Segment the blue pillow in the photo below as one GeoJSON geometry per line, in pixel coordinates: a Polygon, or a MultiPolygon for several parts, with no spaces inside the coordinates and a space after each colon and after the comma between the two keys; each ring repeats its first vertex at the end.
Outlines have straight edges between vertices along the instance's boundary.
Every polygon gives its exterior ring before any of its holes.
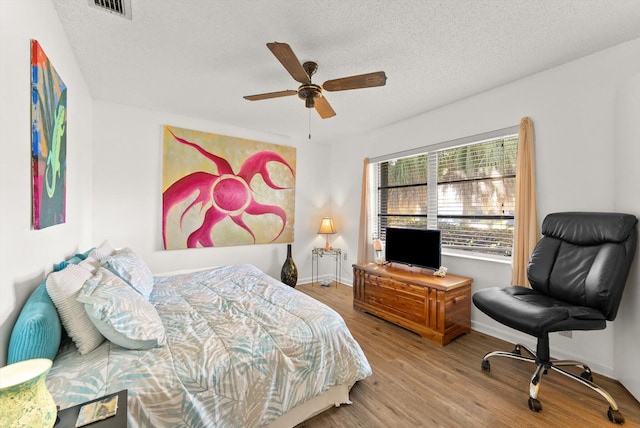
{"type": "Polygon", "coordinates": [[[55,307],[46,290],[46,282],[43,281],[33,292],[22,309],[11,334],[9,345],[7,363],[10,364],[21,361],[36,358],[47,358],[53,360],[57,354],[61,339],[61,323],[55,307]]]}

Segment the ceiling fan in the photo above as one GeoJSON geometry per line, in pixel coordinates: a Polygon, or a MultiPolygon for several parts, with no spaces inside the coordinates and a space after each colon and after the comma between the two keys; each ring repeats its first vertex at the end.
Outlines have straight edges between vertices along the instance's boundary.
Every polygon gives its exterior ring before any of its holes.
{"type": "Polygon", "coordinates": [[[286,43],[273,42],[266,45],[293,78],[301,84],[297,90],[287,90],[254,95],[244,96],[245,99],[252,101],[295,95],[304,100],[306,108],[315,108],[319,115],[324,119],[336,116],[335,112],[321,91],[338,91],[372,87],[384,86],[387,78],[384,71],[376,72],[329,80],[322,85],[312,83],[311,78],[318,68],[317,63],[310,61],[300,63],[290,46],[286,43]]]}

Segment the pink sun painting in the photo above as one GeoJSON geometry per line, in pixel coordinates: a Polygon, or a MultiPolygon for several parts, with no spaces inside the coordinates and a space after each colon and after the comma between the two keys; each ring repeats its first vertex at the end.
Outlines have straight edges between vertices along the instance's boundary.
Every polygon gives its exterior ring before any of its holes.
{"type": "Polygon", "coordinates": [[[177,249],[293,242],[294,232],[295,185],[295,167],[296,151],[294,147],[284,146],[169,126],[163,126],[163,158],[162,229],[164,249],[168,250],[177,249]]]}

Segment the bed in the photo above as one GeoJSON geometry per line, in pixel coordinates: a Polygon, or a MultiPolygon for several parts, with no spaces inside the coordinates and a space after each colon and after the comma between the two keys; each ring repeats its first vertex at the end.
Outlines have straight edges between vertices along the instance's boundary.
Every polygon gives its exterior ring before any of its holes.
{"type": "MultiPolygon", "coordinates": [[[[161,324],[150,318],[142,323],[144,331],[150,330],[152,334],[141,341],[122,344],[103,327],[98,328],[105,337],[96,348],[81,354],[82,345],[70,340],[60,345],[46,384],[59,407],[64,408],[124,389],[128,389],[128,427],[186,426],[191,427],[291,427],[330,407],[349,402],[349,391],[353,385],[371,374],[369,363],[341,317],[332,309],[310,297],[270,277],[252,265],[235,265],[153,277],[146,299],[161,324]]],[[[84,285],[77,299],[91,315],[92,302],[87,290],[106,269],[104,261],[89,280],[82,278],[84,285]]],[[[121,297],[122,289],[118,288],[117,298],[128,304],[139,296],[121,297]]],[[[57,307],[64,324],[64,308],[57,307]]]]}

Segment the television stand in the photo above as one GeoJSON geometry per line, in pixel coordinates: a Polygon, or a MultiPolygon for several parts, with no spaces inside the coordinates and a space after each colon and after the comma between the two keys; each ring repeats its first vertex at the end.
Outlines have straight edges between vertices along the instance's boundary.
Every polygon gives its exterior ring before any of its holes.
{"type": "Polygon", "coordinates": [[[380,265],[373,263],[353,264],[353,278],[354,308],[377,316],[414,332],[442,346],[447,344],[457,337],[470,331],[471,295],[471,278],[448,274],[444,277],[433,276],[433,271],[394,265],[380,265]]]}

